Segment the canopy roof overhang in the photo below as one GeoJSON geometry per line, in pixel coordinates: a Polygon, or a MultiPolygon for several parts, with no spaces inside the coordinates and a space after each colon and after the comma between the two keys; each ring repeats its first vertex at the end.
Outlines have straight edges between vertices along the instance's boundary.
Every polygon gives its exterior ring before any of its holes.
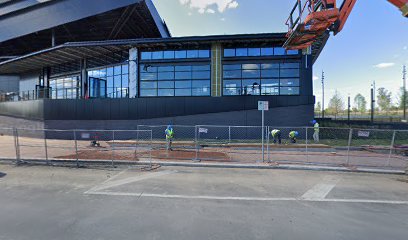
{"type": "Polygon", "coordinates": [[[123,53],[127,53],[129,49],[135,47],[143,49],[190,48],[197,48],[204,45],[209,45],[213,43],[220,43],[228,45],[249,45],[282,45],[285,40],[285,33],[268,33],[266,34],[249,34],[227,35],[204,36],[182,37],[162,38],[140,39],[112,40],[104,41],[76,42],[66,43],[61,45],[36,52],[19,57],[0,63],[0,74],[18,74],[44,68],[66,64],[74,62],[78,62],[82,59],[89,59],[106,58],[106,56],[112,56],[107,60],[114,62],[118,60],[123,53]]]}

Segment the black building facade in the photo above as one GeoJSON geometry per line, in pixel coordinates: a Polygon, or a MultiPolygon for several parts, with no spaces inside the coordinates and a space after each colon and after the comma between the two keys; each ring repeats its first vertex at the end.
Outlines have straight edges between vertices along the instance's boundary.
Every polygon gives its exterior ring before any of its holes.
{"type": "Polygon", "coordinates": [[[19,90],[5,92],[1,95],[0,114],[10,116],[43,121],[44,127],[61,129],[78,128],[133,129],[139,124],[173,124],[260,125],[260,114],[257,110],[257,101],[262,100],[269,101],[270,109],[266,114],[266,124],[280,126],[295,126],[306,125],[313,117],[314,100],[312,83],[313,65],[320,51],[315,50],[309,55],[304,55],[298,51],[287,51],[281,47],[286,39],[284,32],[274,34],[253,34],[189,37],[165,37],[73,42],[63,44],[10,59],[0,63],[0,75],[8,81],[18,82],[19,90]]]}

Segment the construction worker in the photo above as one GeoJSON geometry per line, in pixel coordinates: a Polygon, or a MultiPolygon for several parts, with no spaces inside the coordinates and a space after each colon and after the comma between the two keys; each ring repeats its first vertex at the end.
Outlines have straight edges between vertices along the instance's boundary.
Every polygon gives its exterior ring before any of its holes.
{"type": "Polygon", "coordinates": [[[273,142],[275,145],[278,140],[279,144],[281,144],[281,131],[277,129],[273,129],[271,132],[271,134],[273,138],[273,142]]]}
{"type": "Polygon", "coordinates": [[[171,125],[168,125],[165,131],[166,139],[166,149],[172,151],[172,146],[171,148],[173,137],[174,139],[174,131],[171,125]]]}
{"type": "Polygon", "coordinates": [[[296,131],[291,131],[289,134],[289,138],[291,141],[291,143],[296,143],[296,139],[297,141],[296,137],[300,134],[296,131]]]}
{"type": "Polygon", "coordinates": [[[313,120],[312,123],[314,128],[314,132],[313,137],[315,143],[318,143],[319,141],[319,125],[317,121],[315,120],[313,120]]]}

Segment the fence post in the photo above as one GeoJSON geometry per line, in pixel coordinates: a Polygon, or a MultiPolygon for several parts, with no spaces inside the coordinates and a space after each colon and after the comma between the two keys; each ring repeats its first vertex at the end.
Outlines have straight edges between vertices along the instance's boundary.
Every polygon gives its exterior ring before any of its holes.
{"type": "Polygon", "coordinates": [[[270,161],[269,152],[270,136],[270,128],[271,127],[267,126],[267,162],[269,163],[270,161]]]}
{"type": "Polygon", "coordinates": [[[196,152],[196,156],[194,160],[195,161],[199,161],[199,157],[198,159],[199,153],[199,142],[198,144],[199,138],[199,132],[198,132],[199,127],[197,124],[194,129],[195,129],[195,140],[196,152]]]}
{"type": "Polygon", "coordinates": [[[137,137],[136,135],[138,141],[139,137],[139,125],[136,126],[137,134],[136,132],[137,137]]]}
{"type": "MultiPolygon", "coordinates": [[[[263,123],[264,119],[262,119],[262,162],[265,162],[264,153],[264,138],[265,132],[264,121],[263,123]]],[[[261,112],[264,114],[264,111],[261,112]]]]}
{"type": "Polygon", "coordinates": [[[19,165],[20,161],[20,148],[19,141],[18,132],[17,128],[14,128],[13,131],[15,145],[16,157],[16,165],[19,165]]]}
{"type": "Polygon", "coordinates": [[[231,144],[231,126],[229,126],[229,142],[227,143],[231,144]]]}
{"type": "Polygon", "coordinates": [[[46,130],[44,130],[44,143],[45,153],[46,161],[47,165],[51,164],[49,163],[48,154],[48,148],[47,143],[46,130]]]}
{"type": "Polygon", "coordinates": [[[309,162],[308,147],[308,127],[305,128],[306,133],[305,135],[306,139],[305,142],[306,148],[305,146],[306,150],[306,158],[307,162],[309,162]]]}
{"type": "Polygon", "coordinates": [[[149,166],[151,170],[152,168],[152,155],[153,145],[152,132],[154,131],[150,130],[149,133],[150,131],[150,146],[149,150],[150,148],[149,155],[149,166]]]}
{"type": "Polygon", "coordinates": [[[77,136],[76,131],[76,130],[73,131],[74,137],[75,152],[76,154],[76,164],[78,169],[80,167],[79,164],[78,147],[77,140],[76,134],[77,136]]]}
{"type": "MultiPolygon", "coordinates": [[[[138,154],[138,145],[139,143],[138,136],[136,137],[135,144],[135,148],[134,157],[134,161],[138,161],[138,156],[137,158],[138,154]]],[[[139,135],[138,134],[139,130],[136,130],[136,135],[139,135]]]]}
{"type": "Polygon", "coordinates": [[[353,130],[354,129],[350,129],[349,132],[348,146],[347,153],[347,160],[346,164],[349,165],[350,159],[350,150],[352,138],[353,130]]]}
{"type": "Polygon", "coordinates": [[[395,142],[396,130],[395,131],[394,129],[392,138],[391,142],[389,155],[388,160],[387,166],[388,166],[389,168],[391,159],[393,147],[395,142]]]}
{"type": "Polygon", "coordinates": [[[113,137],[111,150],[112,152],[112,159],[111,163],[113,169],[114,168],[114,164],[115,150],[115,130],[112,130],[112,139],[113,137]]]}

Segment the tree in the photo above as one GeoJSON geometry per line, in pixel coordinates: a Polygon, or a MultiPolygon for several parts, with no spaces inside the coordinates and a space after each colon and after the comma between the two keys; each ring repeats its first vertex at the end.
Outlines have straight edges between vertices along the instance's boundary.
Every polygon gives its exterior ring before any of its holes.
{"type": "Polygon", "coordinates": [[[322,109],[321,104],[320,102],[317,102],[315,106],[315,112],[321,112],[322,109]]]}
{"type": "MultiPolygon", "coordinates": [[[[403,101],[404,103],[404,90],[402,86],[400,89],[400,91],[398,95],[398,108],[401,110],[403,110],[404,106],[403,101]]],[[[405,102],[406,102],[405,106],[408,107],[408,91],[405,91],[405,102]]]]}
{"type": "Polygon", "coordinates": [[[335,119],[336,119],[338,114],[345,108],[345,104],[341,96],[336,89],[334,96],[333,94],[333,96],[330,100],[329,102],[328,109],[331,113],[335,115],[335,119]]]}
{"type": "Polygon", "coordinates": [[[317,102],[315,106],[315,114],[319,114],[317,115],[320,117],[321,110],[321,106],[320,102],[317,102]]]}
{"type": "Polygon", "coordinates": [[[359,93],[355,96],[354,101],[354,103],[356,111],[361,112],[359,113],[364,113],[366,112],[366,108],[367,102],[364,96],[359,93]]]}
{"type": "Polygon", "coordinates": [[[391,97],[392,93],[384,88],[380,88],[378,89],[377,100],[378,106],[379,106],[381,111],[384,111],[388,113],[392,105],[392,102],[391,97]]]}

